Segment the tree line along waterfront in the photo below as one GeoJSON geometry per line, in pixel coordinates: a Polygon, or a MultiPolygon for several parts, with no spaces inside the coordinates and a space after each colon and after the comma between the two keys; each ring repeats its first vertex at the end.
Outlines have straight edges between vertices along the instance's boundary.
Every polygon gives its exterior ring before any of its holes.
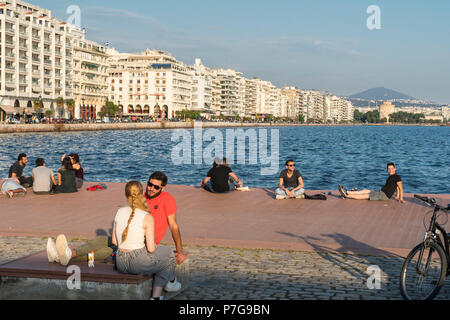
{"type": "MultiPolygon", "coordinates": [[[[429,119],[425,119],[425,115],[421,113],[412,113],[401,111],[389,114],[389,121],[390,123],[409,124],[431,124],[448,123],[450,119],[443,118],[443,120],[429,119]]],[[[380,118],[380,112],[377,110],[369,111],[364,113],[358,110],[354,110],[354,123],[388,123],[388,118],[380,118]]]]}

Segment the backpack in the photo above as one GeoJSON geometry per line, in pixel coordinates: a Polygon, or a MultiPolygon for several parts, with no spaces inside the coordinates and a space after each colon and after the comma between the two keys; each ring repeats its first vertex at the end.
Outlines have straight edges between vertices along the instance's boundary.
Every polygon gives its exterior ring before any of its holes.
{"type": "Polygon", "coordinates": [[[305,194],[305,199],[314,200],[327,200],[327,197],[325,195],[321,194],[309,195],[305,194]]]}

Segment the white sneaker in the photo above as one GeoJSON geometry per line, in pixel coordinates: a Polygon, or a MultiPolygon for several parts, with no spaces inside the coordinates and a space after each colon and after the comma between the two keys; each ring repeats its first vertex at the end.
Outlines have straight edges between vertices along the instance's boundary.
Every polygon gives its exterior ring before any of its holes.
{"type": "Polygon", "coordinates": [[[59,235],[56,240],[56,248],[60,263],[64,266],[67,266],[69,262],[72,257],[72,252],[68,245],[66,237],[63,235],[59,235]]]}
{"type": "Polygon", "coordinates": [[[57,253],[55,241],[51,238],[48,238],[47,245],[47,254],[48,260],[50,263],[53,262],[59,262],[59,260],[58,253],[57,253]]]}
{"type": "Polygon", "coordinates": [[[276,200],[281,200],[286,199],[286,196],[280,195],[277,194],[276,196],[276,200]]]}
{"type": "Polygon", "coordinates": [[[297,199],[304,199],[305,197],[305,195],[303,194],[300,195],[295,197],[297,199]]]}
{"type": "Polygon", "coordinates": [[[181,288],[181,283],[176,280],[176,277],[174,282],[171,282],[169,281],[164,288],[165,291],[168,292],[175,292],[180,290],[181,288]]]}
{"type": "MultiPolygon", "coordinates": [[[[163,300],[163,296],[161,296],[160,295],[159,300],[163,300]]],[[[156,302],[156,299],[152,297],[150,300],[155,300],[156,302]]]]}

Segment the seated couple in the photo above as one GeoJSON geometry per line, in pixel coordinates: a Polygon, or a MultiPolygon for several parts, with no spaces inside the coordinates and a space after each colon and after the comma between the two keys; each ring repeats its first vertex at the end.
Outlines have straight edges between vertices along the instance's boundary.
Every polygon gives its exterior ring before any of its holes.
{"type": "Polygon", "coordinates": [[[385,184],[381,190],[371,190],[349,191],[342,186],[343,185],[338,185],[338,189],[343,199],[368,200],[376,200],[380,201],[387,200],[391,199],[394,194],[396,193],[395,199],[400,203],[404,203],[403,196],[403,191],[402,180],[400,176],[396,174],[396,168],[394,163],[388,163],[387,166],[388,177],[385,184]]]}
{"type": "Polygon", "coordinates": [[[226,159],[215,158],[213,163],[213,167],[208,172],[206,177],[201,181],[201,187],[210,192],[215,193],[226,193],[232,191],[236,188],[243,187],[242,181],[239,180],[237,176],[233,172],[229,166],[226,159]]]}
{"type": "Polygon", "coordinates": [[[78,191],[76,177],[71,158],[69,157],[64,157],[60,168],[57,173],[57,181],[55,178],[52,170],[46,167],[45,159],[39,157],[36,161],[36,168],[34,168],[32,172],[33,180],[33,191],[35,194],[42,195],[57,193],[74,193],[78,191]]]}
{"type": "MultiPolygon", "coordinates": [[[[183,251],[179,229],[175,219],[176,207],[175,201],[170,194],[163,191],[167,183],[167,178],[162,172],[155,172],[150,178],[145,196],[142,185],[135,180],[126,184],[125,191],[128,206],[119,209],[114,220],[112,239],[112,245],[119,247],[116,256],[116,267],[119,272],[131,274],[154,275],[152,299],[158,300],[162,298],[162,291],[173,292],[181,289],[181,285],[175,278],[175,265],[183,262],[187,257],[188,253],[183,251]],[[173,253],[170,247],[159,244],[168,228],[170,228],[178,253],[173,253]]],[[[88,261],[88,252],[95,251],[95,260],[103,260],[109,257],[114,250],[108,246],[108,237],[98,237],[75,250],[71,250],[64,235],[59,235],[55,242],[49,237],[47,244],[47,253],[49,262],[59,262],[64,265],[68,264],[70,260],[77,261],[88,261]]]]}

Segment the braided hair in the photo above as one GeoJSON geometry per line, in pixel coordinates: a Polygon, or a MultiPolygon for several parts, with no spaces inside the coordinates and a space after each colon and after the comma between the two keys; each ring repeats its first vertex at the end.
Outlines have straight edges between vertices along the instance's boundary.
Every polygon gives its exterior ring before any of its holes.
{"type": "Polygon", "coordinates": [[[148,205],[143,193],[143,187],[141,183],[137,181],[131,181],[126,184],[125,190],[125,194],[128,202],[132,210],[130,217],[129,217],[127,225],[122,234],[122,243],[126,241],[128,234],[130,224],[135,216],[135,212],[136,208],[145,211],[149,213],[148,205]]]}

